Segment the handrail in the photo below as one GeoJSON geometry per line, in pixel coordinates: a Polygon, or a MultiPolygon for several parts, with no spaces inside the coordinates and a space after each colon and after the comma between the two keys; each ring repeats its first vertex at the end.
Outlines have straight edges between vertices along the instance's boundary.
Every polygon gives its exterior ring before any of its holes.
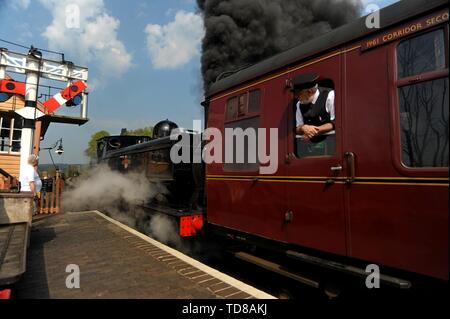
{"type": "Polygon", "coordinates": [[[15,177],[10,174],[4,170],[5,169],[0,168],[0,174],[7,178],[9,178],[14,179],[15,177]]]}

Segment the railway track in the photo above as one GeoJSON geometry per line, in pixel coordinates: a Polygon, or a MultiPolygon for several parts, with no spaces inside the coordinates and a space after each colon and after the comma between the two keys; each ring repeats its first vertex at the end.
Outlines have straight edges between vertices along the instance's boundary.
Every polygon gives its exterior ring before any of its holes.
{"type": "MultiPolygon", "coordinates": [[[[214,237],[206,241],[199,238],[188,238],[175,243],[164,243],[175,249],[217,270],[280,299],[291,299],[300,305],[313,303],[326,306],[333,305],[350,305],[356,303],[369,305],[375,302],[379,304],[385,304],[395,301],[397,305],[407,305],[423,302],[425,298],[438,305],[440,301],[449,296],[447,287],[436,287],[426,291],[418,291],[414,289],[401,289],[384,286],[380,289],[368,290],[363,279],[355,280],[355,277],[348,275],[339,275],[335,272],[322,270],[318,272],[316,268],[306,265],[301,265],[288,258],[278,258],[268,253],[253,250],[248,247],[237,246],[235,242],[227,241],[220,237],[214,237]]],[[[158,238],[149,233],[147,227],[142,227],[145,223],[140,221],[132,228],[158,240],[158,238]]]]}

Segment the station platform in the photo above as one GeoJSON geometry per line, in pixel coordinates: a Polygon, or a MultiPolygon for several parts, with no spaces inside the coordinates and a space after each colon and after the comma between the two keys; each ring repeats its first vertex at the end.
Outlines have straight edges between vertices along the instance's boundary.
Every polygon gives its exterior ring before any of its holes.
{"type": "Polygon", "coordinates": [[[28,242],[29,226],[27,223],[13,223],[15,224],[0,225],[0,287],[14,283],[19,280],[26,270],[26,251],[28,242]]]}
{"type": "Polygon", "coordinates": [[[150,299],[273,299],[274,297],[209,267],[118,222],[97,211],[40,216],[33,220],[30,245],[27,254],[27,269],[21,280],[13,288],[12,299],[80,298],[87,299],[95,298],[110,299],[121,298],[150,299]],[[77,265],[80,271],[80,288],[67,289],[66,280],[74,272],[70,265],[77,265]]]}

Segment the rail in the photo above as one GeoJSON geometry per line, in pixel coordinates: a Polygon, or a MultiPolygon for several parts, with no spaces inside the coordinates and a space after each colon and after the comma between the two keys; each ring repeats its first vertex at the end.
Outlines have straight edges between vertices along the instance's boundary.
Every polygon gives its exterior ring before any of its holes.
{"type": "Polygon", "coordinates": [[[0,192],[17,192],[19,188],[18,181],[16,178],[4,170],[5,169],[0,168],[0,192]]]}

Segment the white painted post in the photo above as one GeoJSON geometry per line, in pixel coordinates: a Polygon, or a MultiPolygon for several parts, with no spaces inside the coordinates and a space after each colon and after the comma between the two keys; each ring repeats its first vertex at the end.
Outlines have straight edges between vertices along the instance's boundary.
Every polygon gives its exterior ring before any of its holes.
{"type": "MultiPolygon", "coordinates": [[[[0,66],[0,80],[6,78],[6,66],[0,63],[1,65],[0,66]]],[[[1,53],[7,49],[1,48],[0,49],[0,61],[1,63],[2,57],[1,53]]]]}
{"type": "Polygon", "coordinates": [[[6,67],[4,66],[0,66],[0,80],[3,79],[5,79],[6,75],[6,67]]]}
{"type": "MultiPolygon", "coordinates": [[[[82,101],[80,109],[80,117],[84,119],[87,119],[88,109],[88,94],[84,93],[87,91],[85,89],[82,93],[82,101]]],[[[85,81],[82,82],[86,83],[85,81]]]]}
{"type": "MultiPolygon", "coordinates": [[[[36,106],[38,86],[39,73],[30,70],[39,70],[40,65],[39,60],[28,54],[27,60],[28,68],[26,72],[26,81],[25,104],[25,108],[31,108],[36,111],[36,106]]],[[[33,142],[35,119],[25,119],[25,122],[29,125],[25,125],[22,131],[21,141],[20,162],[20,175],[22,178],[25,168],[27,167],[27,163],[29,155],[32,154],[33,148],[33,142]]]]}

